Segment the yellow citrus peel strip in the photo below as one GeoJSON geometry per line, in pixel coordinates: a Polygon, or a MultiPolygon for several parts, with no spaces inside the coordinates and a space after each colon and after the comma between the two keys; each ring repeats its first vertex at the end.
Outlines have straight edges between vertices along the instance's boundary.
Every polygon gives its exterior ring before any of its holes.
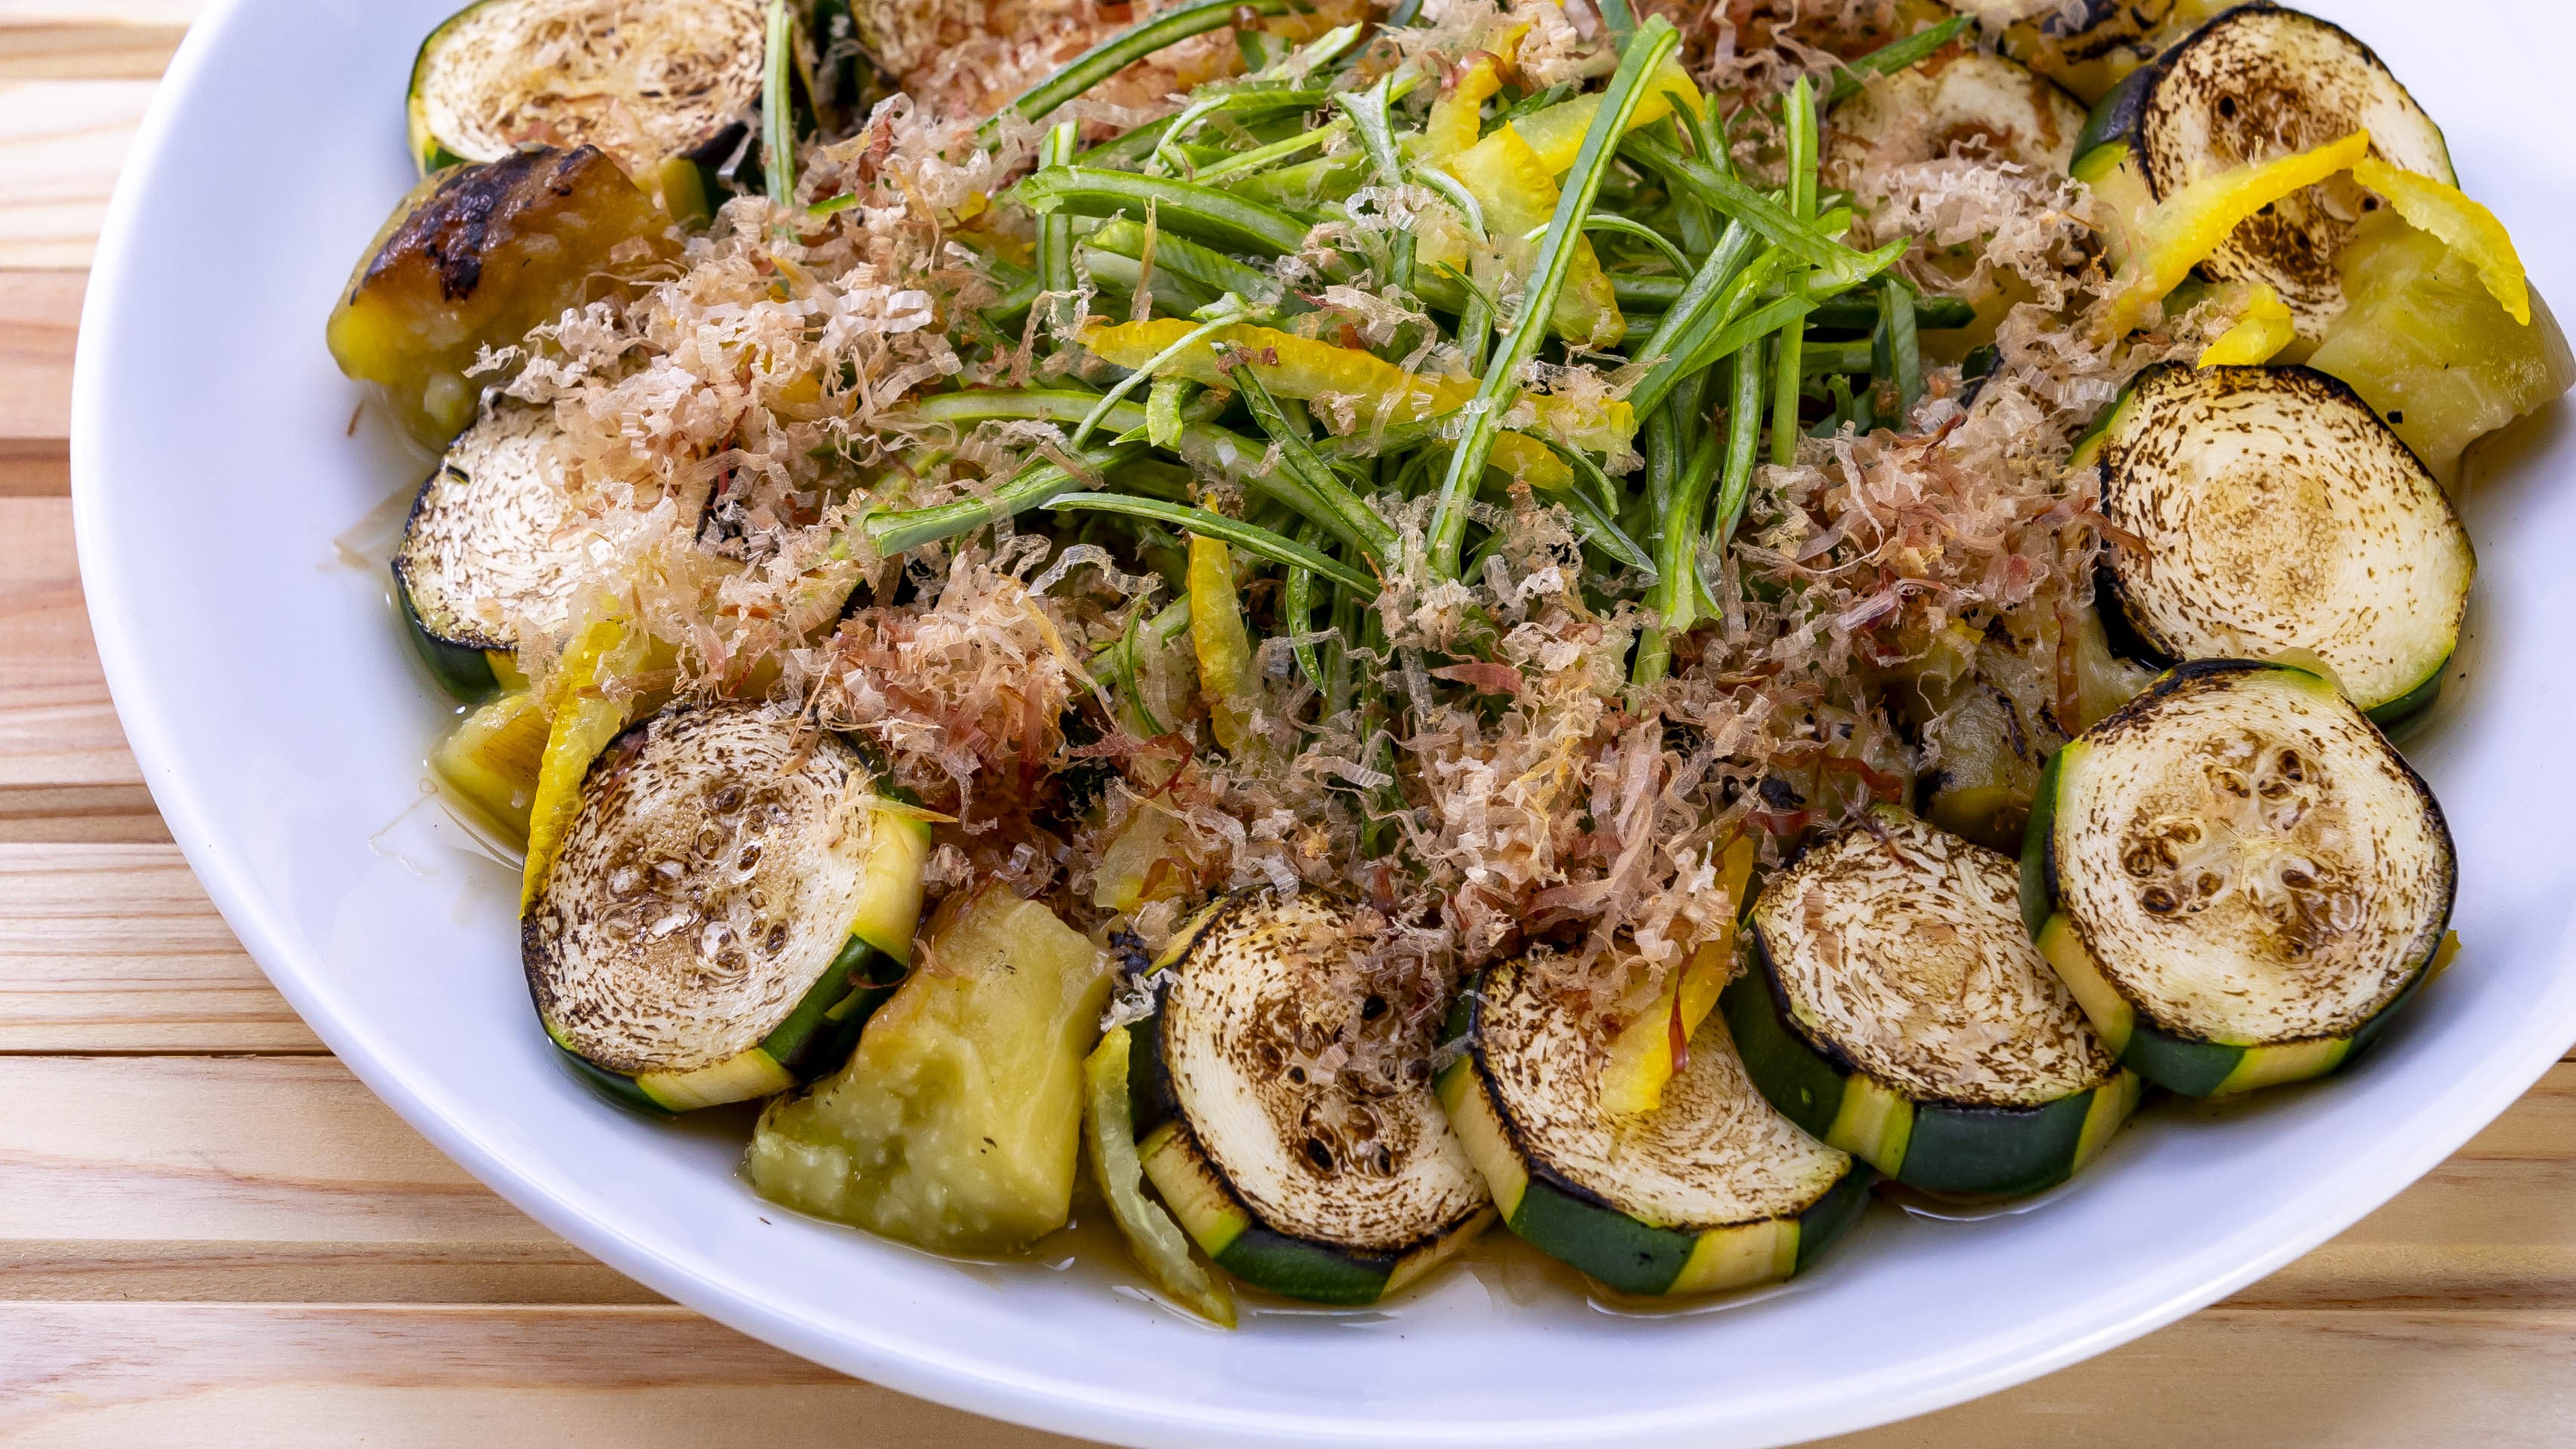
{"type": "Polygon", "coordinates": [[[2135,329],[2147,306],[2167,295],[2218,248],[2239,225],[2281,199],[2356,166],[2367,158],[2371,138],[2365,130],[2299,153],[2205,177],[2186,186],[2158,204],[2139,228],[2145,244],[2118,271],[2105,325],[2110,336],[2117,337],[2135,329]]]}
{"type": "Polygon", "coordinates": [[[2434,236],[2476,268],[2484,285],[2518,325],[2530,326],[2531,314],[2527,273],[2508,232],[2490,210],[2453,187],[2427,176],[2400,169],[2374,157],[2364,157],[2351,168],[2358,183],[2388,200],[2405,222],[2434,236]]]}
{"type": "Polygon", "coordinates": [[[2293,340],[2296,334],[2292,315],[2273,287],[2266,284],[2257,286],[2238,322],[2203,350],[2197,360],[2197,367],[2230,366],[2256,366],[2268,362],[2293,340]]]}

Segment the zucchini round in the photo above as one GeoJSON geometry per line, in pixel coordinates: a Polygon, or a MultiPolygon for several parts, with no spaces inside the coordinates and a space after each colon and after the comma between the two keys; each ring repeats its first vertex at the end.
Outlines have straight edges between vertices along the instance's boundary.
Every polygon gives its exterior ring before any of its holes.
{"type": "Polygon", "coordinates": [[[1768,884],[1753,906],[1754,964],[1720,999],[1752,1081],[1781,1113],[1811,1134],[1911,1186],[1955,1194],[1998,1195],[2035,1191],[2062,1181],[2095,1155],[2136,1107],[2141,1084],[2089,1027],[2079,1007],[2033,947],[2018,910],[2018,863],[1889,806],[1817,844],[1768,884]]]}
{"type": "Polygon", "coordinates": [[[2006,55],[2065,87],[2089,105],[2138,68],[2154,58],[2169,40],[2224,7],[2224,0],[2079,0],[2035,9],[2027,0],[1956,0],[1956,9],[1976,16],[2006,55]]]}
{"type": "Polygon", "coordinates": [[[1885,77],[1836,105],[1829,115],[1828,172],[1842,174],[1861,153],[1871,153],[1881,166],[1947,157],[1955,145],[1977,145],[1994,158],[2038,171],[2063,172],[2070,166],[2086,117],[2083,108],[2059,86],[2006,57],[1971,50],[1940,53],[1923,63],[1885,77]]]}
{"type": "Polygon", "coordinates": [[[658,177],[673,208],[701,209],[713,190],[691,197],[670,196],[673,179],[699,186],[743,144],[761,91],[765,32],[761,0],[478,0],[443,23],[421,44],[410,79],[407,110],[410,146],[424,176],[462,162],[495,161],[532,142],[564,147],[596,145],[647,186],[658,177]]]}
{"type": "Polygon", "coordinates": [[[2344,382],[2305,367],[2193,367],[2169,361],[2144,371],[2076,456],[2077,465],[2101,464],[2103,515],[2138,546],[2112,549],[2105,563],[2112,604],[2154,662],[2217,657],[2269,657],[2300,648],[2325,661],[2357,704],[2387,722],[2429,703],[2458,638],[2476,565],[2470,541],[2448,497],[2418,457],[2344,382]]]}
{"type": "Polygon", "coordinates": [[[873,782],[856,749],[834,734],[817,735],[792,712],[764,705],[726,704],[669,708],[614,739],[584,778],[580,811],[522,920],[522,962],[545,1031],[593,1080],[631,1104],[674,1112],[772,1094],[836,1066],[903,973],[918,915],[929,832],[906,813],[865,806],[873,782]]]}
{"type": "MultiPolygon", "coordinates": [[[[2073,170],[2117,216],[2135,220],[2169,195],[2200,178],[2303,151],[2367,128],[2373,154],[2393,165],[2453,184],[2455,177],[2442,133],[2370,48],[2330,22],[2268,4],[2250,4],[2220,15],[2132,74],[2097,106],[2086,127],[2073,170]]],[[[2200,266],[2212,278],[2270,285],[2290,310],[2300,337],[2315,341],[2345,304],[2335,263],[2367,201],[2355,181],[2341,175],[2277,202],[2241,225],[2200,266]]],[[[2112,263],[2124,262],[2123,226],[2111,230],[2112,263]]]]}
{"type": "Polygon", "coordinates": [[[1255,890],[1227,898],[1198,921],[1161,970],[1163,999],[1154,1015],[1133,1024],[1129,1094],[1143,1172],[1181,1226],[1213,1262],[1247,1283],[1290,1298],[1333,1305],[1369,1304],[1421,1276],[1483,1230],[1494,1215],[1484,1187],[1425,1081],[1367,1094],[1348,1080],[1309,1080],[1290,1038],[1301,1019],[1299,960],[1342,947],[1348,913],[1309,891],[1290,898],[1255,890]]]}
{"type": "Polygon", "coordinates": [[[2424,979],[2443,944],[2456,885],[2456,857],[2443,815],[2428,788],[2365,715],[2319,675],[2282,665],[2220,659],[2179,667],[2053,757],[2032,817],[2023,863],[2024,922],[2101,1037],[2146,1080],[2189,1095],[2215,1095],[2320,1075],[2337,1067],[2374,1038],[2424,979]]]}
{"type": "Polygon", "coordinates": [[[1769,1105],[1751,1082],[1723,1021],[1715,1013],[1692,1035],[1685,1065],[1665,1087],[1660,1106],[1635,1118],[1616,1119],[1601,1106],[1599,1080],[1609,1034],[1565,1011],[1537,987],[1520,961],[1494,966],[1462,997],[1450,1035],[1466,1034],[1470,1046],[1438,1078],[1439,1097],[1509,1228],[1530,1243],[1617,1291],[1638,1295],[1683,1294],[1741,1288],[1785,1279],[1808,1265],[1860,1214],[1872,1174],[1843,1151],[1819,1142],[1769,1105]]]}
{"type": "Polygon", "coordinates": [[[572,597],[586,563],[586,533],[571,524],[558,432],[548,409],[505,404],[489,410],[453,444],[414,502],[392,565],[397,595],[415,647],[444,686],[468,703],[487,698],[510,673],[523,628],[558,633],[568,621],[572,597]]]}

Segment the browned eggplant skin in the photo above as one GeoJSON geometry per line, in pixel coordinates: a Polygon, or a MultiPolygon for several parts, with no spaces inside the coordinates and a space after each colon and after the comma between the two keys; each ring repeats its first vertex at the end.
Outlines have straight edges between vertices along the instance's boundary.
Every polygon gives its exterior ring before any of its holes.
{"type": "Polygon", "coordinates": [[[467,373],[481,349],[517,346],[531,328],[595,297],[620,266],[667,257],[675,248],[668,218],[603,151],[586,146],[575,149],[533,148],[496,161],[452,168],[423,182],[405,198],[354,273],[328,325],[330,348],[345,374],[378,385],[405,428],[426,445],[442,446],[472,421],[480,387],[506,377],[467,373]]]}

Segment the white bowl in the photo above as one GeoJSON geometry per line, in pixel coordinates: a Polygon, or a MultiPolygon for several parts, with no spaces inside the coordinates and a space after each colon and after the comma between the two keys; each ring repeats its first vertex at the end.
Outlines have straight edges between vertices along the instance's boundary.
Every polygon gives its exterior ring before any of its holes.
{"type": "MultiPolygon", "coordinates": [[[[2576,618],[2576,445],[2557,410],[2521,431],[2468,509],[2483,563],[2462,674],[2410,747],[2447,807],[2461,850],[2460,961],[2349,1074],[2216,1113],[2157,1110],[2078,1181],[2035,1208],[1966,1222],[1910,1218],[1882,1205],[1813,1274],[1780,1291],[1673,1317],[1616,1316],[1569,1294],[1515,1292],[1510,1275],[1453,1272],[1380,1312],[1256,1313],[1232,1335],[1185,1323],[1106,1270],[960,1266],[763,1206],[735,1175],[744,1123],[662,1127],[606,1106],[559,1067],[533,1020],[515,953],[514,875],[477,856],[421,807],[424,751],[452,712],[406,652],[379,567],[346,563],[334,542],[426,470],[372,418],[351,429],[358,393],[324,353],[322,322],[351,263],[410,180],[400,98],[415,45],[454,0],[217,0],[175,59],[115,197],[82,324],[71,447],[81,561],[99,647],[130,741],[177,840],[240,939],[340,1058],[428,1138],[534,1218],[658,1291],[805,1357],[909,1392],[1005,1419],[1134,1444],[1771,1444],[1872,1425],[1990,1392],[2117,1345],[2250,1282],[2349,1225],[2455,1149],[2532,1083],[2576,1036],[2576,973],[2567,969],[2576,886],[2568,621],[2576,618]]],[[[2545,0],[2451,0],[2435,24],[2416,0],[2318,3],[2379,47],[2447,130],[2468,189],[2504,215],[2549,297],[2576,304],[2566,86],[2538,68],[2576,50],[2576,17],[2545,0]]]]}

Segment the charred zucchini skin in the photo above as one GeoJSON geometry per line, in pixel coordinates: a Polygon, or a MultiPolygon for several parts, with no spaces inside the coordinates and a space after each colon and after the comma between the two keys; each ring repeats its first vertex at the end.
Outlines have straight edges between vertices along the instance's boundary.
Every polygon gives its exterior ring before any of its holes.
{"type": "Polygon", "coordinates": [[[509,650],[489,650],[477,644],[444,639],[434,634],[422,620],[413,603],[410,588],[399,559],[392,567],[393,591],[404,622],[406,633],[419,657],[440,686],[462,703],[478,705],[492,698],[502,686],[492,656],[498,652],[505,660],[513,657],[509,650]]]}
{"type": "MultiPolygon", "coordinates": [[[[2184,662],[2154,631],[2107,558],[2095,570],[2096,595],[2108,645],[2114,654],[2151,668],[2169,671],[2184,662]]],[[[2079,435],[2068,465],[2077,472],[2102,465],[2104,448],[2152,378],[2183,369],[2180,363],[2162,363],[2143,371],[2123,388],[2119,396],[2079,435]]],[[[2423,469],[2422,461],[2349,384],[2327,373],[2299,364],[2246,370],[2276,377],[2291,377],[2316,390],[2326,402],[2346,404],[2423,469]]],[[[2387,728],[2420,714],[2437,701],[2456,649],[2456,633],[2452,645],[2417,683],[2364,711],[2374,723],[2387,728]]],[[[2426,469],[2427,487],[2456,521],[2456,509],[2426,469]]]]}
{"type": "MultiPolygon", "coordinates": [[[[2453,902],[2446,900],[2435,946],[2417,966],[2409,984],[2347,1036],[2260,1044],[2223,1043],[2172,1031],[2145,1017],[2101,974],[2076,922],[2060,910],[2056,820],[2065,764],[2087,746],[2081,736],[2054,753],[2044,768],[2026,831],[2021,866],[2023,922],[2045,957],[2073,992],[2097,1033],[2144,1082],[2188,1096],[2216,1096],[2323,1076],[2340,1069],[2376,1040],[2421,990],[2441,956],[2453,902]]],[[[2202,660],[2173,667],[2096,730],[2202,678],[2289,667],[2262,661],[2202,660]]],[[[2439,804],[2413,767],[2392,749],[2391,757],[2439,817],[2439,804]]]]}
{"type": "MultiPolygon", "coordinates": [[[[1859,1162],[1785,1227],[1795,1240],[1787,1262],[1740,1281],[1684,1283],[1693,1259],[1747,1228],[1723,1227],[1697,1232],[1651,1225],[1624,1213],[1588,1189],[1563,1177],[1532,1152],[1499,1104],[1476,1048],[1470,1047],[1441,1072],[1434,1086],[1457,1132],[1497,1193],[1496,1204],[1505,1225],[1526,1241],[1618,1292],[1639,1296],[1742,1286],[1789,1277],[1805,1270],[1862,1214],[1876,1173],[1859,1162]],[[1523,1182],[1517,1195],[1505,1202],[1504,1185],[1517,1175],[1523,1182]]],[[[1463,986],[1442,1034],[1448,1040],[1475,1039],[1481,977],[1463,986]]]]}
{"type": "Polygon", "coordinates": [[[1147,1176],[1184,1230],[1217,1265],[1244,1282],[1288,1298],[1328,1306],[1366,1306],[1412,1277],[1406,1270],[1424,1251],[1438,1252],[1440,1241],[1396,1252],[1368,1252],[1282,1233],[1262,1222],[1200,1145],[1181,1108],[1165,1058],[1161,1012],[1130,1025],[1129,1090],[1133,1127],[1147,1176]]]}
{"type": "Polygon", "coordinates": [[[2026,1109],[1907,1099],[1871,1079],[1836,1046],[1816,1040],[1797,1023],[1776,968],[1757,930],[1752,965],[1721,994],[1720,1004],[1750,1077],[1774,1107],[1814,1137],[1862,1159],[1890,1178],[1927,1191],[1968,1196],[2012,1196],[2038,1191],[2061,1183],[2092,1158],[2133,1111],[2142,1092],[2138,1076],[2127,1068],[2103,1085],[2026,1109]]]}
{"type": "MultiPolygon", "coordinates": [[[[585,1058],[548,1019],[538,964],[548,956],[539,912],[527,911],[521,918],[521,955],[541,1027],[569,1070],[609,1101],[651,1115],[668,1117],[700,1108],[764,1096],[816,1079],[838,1068],[854,1049],[869,1018],[892,997],[908,975],[912,934],[918,922],[919,876],[929,850],[929,827],[916,821],[897,822],[880,815],[878,829],[906,831],[906,839],[889,842],[873,863],[910,873],[911,919],[896,911],[864,912],[832,961],[787,1014],[758,1043],[728,1059],[691,1072],[627,1074],[585,1058]]],[[[600,770],[621,755],[613,740],[585,774],[585,794],[600,770]]],[[[628,727],[618,740],[635,740],[653,722],[649,718],[628,727]]],[[[909,792],[888,783],[883,795],[910,803],[909,792]]]]}
{"type": "Polygon", "coordinates": [[[689,1089],[691,1080],[785,1078],[790,1084],[810,1081],[836,1068],[855,1046],[868,1018],[894,994],[908,968],[854,934],[824,974],[783,1021],[760,1044],[729,1061],[677,1078],[677,1087],[658,1080],[628,1076],[592,1062],[549,1032],[549,1039],[574,1074],[614,1104],[667,1118],[714,1102],[689,1089]]]}

